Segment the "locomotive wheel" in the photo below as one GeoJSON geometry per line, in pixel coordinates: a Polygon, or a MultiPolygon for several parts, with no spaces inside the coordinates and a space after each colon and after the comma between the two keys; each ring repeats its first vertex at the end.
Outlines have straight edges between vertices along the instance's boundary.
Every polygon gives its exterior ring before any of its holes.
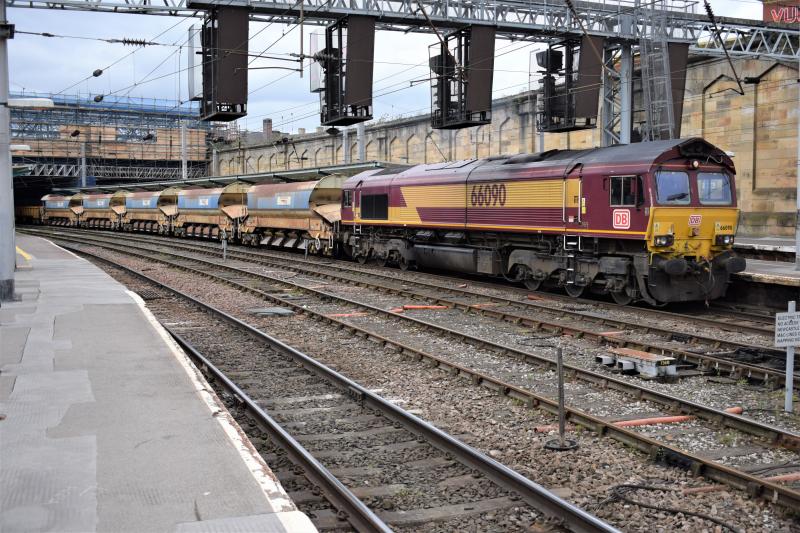
{"type": "Polygon", "coordinates": [[[385,255],[376,255],[375,258],[375,262],[378,266],[382,267],[386,267],[389,261],[389,255],[387,254],[385,255]]]}
{"type": "Polygon", "coordinates": [[[368,257],[369,256],[361,254],[356,257],[357,262],[362,265],[366,264],[368,257]]]}
{"type": "Polygon", "coordinates": [[[610,292],[613,299],[617,304],[622,306],[630,304],[633,300],[633,297],[628,294],[625,290],[618,292],[610,292]]]}
{"type": "Polygon", "coordinates": [[[529,278],[524,279],[524,284],[527,289],[533,291],[538,291],[541,286],[544,280],[538,280],[534,278],[529,278]]]}
{"type": "Polygon", "coordinates": [[[567,284],[563,286],[565,290],[568,295],[574,298],[580,298],[583,293],[585,289],[585,286],[580,286],[573,284],[567,284]]]}

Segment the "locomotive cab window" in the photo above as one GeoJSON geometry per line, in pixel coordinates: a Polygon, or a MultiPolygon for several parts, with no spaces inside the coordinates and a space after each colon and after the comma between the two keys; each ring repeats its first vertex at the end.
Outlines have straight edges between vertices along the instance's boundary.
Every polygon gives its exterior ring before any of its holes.
{"type": "Polygon", "coordinates": [[[610,206],[640,206],[643,202],[643,188],[641,176],[612,176],[610,179],[610,206]]]}
{"type": "Polygon", "coordinates": [[[730,205],[732,202],[732,195],[730,179],[728,175],[723,173],[715,173],[699,172],[697,175],[697,181],[699,200],[701,204],[708,205],[730,205]]]}
{"type": "Polygon", "coordinates": [[[685,205],[690,203],[691,199],[688,173],[680,171],[657,171],[656,176],[657,202],[662,205],[685,205]]]}
{"type": "Polygon", "coordinates": [[[343,192],[343,207],[347,208],[348,207],[352,207],[353,190],[346,190],[344,191],[343,192]]]}
{"type": "Polygon", "coordinates": [[[361,195],[361,219],[386,220],[388,219],[388,194],[374,195],[361,195]]]}

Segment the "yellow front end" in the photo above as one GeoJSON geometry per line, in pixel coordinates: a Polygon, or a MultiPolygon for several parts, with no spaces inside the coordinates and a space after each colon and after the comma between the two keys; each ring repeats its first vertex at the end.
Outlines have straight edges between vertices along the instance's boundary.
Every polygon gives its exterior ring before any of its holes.
{"type": "Polygon", "coordinates": [[[652,254],[658,254],[666,258],[693,257],[700,261],[705,260],[710,261],[721,253],[732,249],[738,221],[739,209],[735,207],[652,207],[647,234],[648,251],[652,254]]]}

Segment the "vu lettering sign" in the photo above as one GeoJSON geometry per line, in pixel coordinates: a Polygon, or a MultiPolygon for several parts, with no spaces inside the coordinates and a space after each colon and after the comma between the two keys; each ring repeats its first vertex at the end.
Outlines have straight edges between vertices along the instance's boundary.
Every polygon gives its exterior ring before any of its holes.
{"type": "Polygon", "coordinates": [[[800,313],[796,312],[786,312],[775,314],[775,347],[789,347],[800,346],[800,313]]]}
{"type": "Polygon", "coordinates": [[[763,2],[763,21],[772,23],[793,24],[800,22],[800,3],[796,0],[792,1],[763,2]]]}

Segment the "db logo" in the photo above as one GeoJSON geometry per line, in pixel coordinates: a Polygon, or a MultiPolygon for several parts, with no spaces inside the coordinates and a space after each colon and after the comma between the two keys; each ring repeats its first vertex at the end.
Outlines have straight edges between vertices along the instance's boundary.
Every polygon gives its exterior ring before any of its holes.
{"type": "Polygon", "coordinates": [[[689,218],[689,223],[688,221],[689,226],[700,226],[702,217],[701,215],[690,215],[689,218]]]}
{"type": "Polygon", "coordinates": [[[630,229],[630,211],[626,209],[614,209],[613,212],[613,228],[618,229],[630,229]]]}

